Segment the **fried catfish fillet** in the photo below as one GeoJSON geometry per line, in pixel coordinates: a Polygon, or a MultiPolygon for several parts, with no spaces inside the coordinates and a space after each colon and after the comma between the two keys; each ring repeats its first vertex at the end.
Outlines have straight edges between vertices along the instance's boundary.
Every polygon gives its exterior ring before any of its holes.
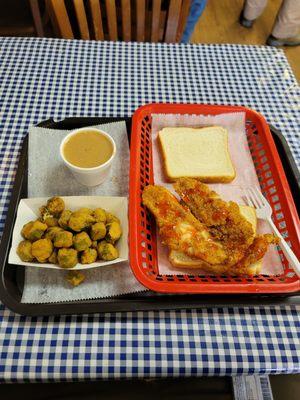
{"type": "Polygon", "coordinates": [[[279,238],[274,235],[270,234],[262,234],[264,235],[259,235],[255,237],[253,242],[248,248],[245,253],[243,258],[239,262],[225,272],[233,275],[249,275],[249,267],[253,264],[262,259],[266,253],[270,244],[279,244],[279,238]]]}
{"type": "Polygon", "coordinates": [[[190,268],[188,269],[200,268],[208,273],[220,275],[229,275],[233,276],[242,275],[256,275],[260,273],[261,265],[261,260],[264,256],[270,244],[274,244],[278,243],[278,238],[269,234],[256,236],[253,242],[246,251],[244,256],[236,265],[230,266],[226,264],[215,264],[213,265],[198,259],[187,258],[185,259],[186,256],[179,252],[174,250],[170,251],[169,260],[174,267],[181,268],[190,268]]]}
{"type": "Polygon", "coordinates": [[[227,202],[218,197],[216,192],[210,190],[208,186],[193,178],[182,178],[177,180],[174,186],[175,190],[190,209],[195,217],[202,223],[206,225],[212,237],[216,240],[221,243],[227,255],[226,265],[234,265],[243,258],[246,250],[253,243],[254,237],[254,232],[250,222],[249,222],[241,215],[238,204],[231,202],[227,202]]]}
{"type": "Polygon", "coordinates": [[[226,260],[226,254],[221,244],[213,240],[206,227],[195,218],[189,210],[181,205],[178,201],[166,188],[160,186],[150,185],[144,188],[142,197],[143,203],[151,212],[155,217],[163,243],[171,249],[180,251],[190,256],[201,259],[211,264],[219,264],[226,260]]]}

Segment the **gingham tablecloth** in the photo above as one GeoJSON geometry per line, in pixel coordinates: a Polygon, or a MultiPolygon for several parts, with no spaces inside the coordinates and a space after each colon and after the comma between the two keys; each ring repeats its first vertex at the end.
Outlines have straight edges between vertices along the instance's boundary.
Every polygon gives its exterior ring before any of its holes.
{"type": "MultiPolygon", "coordinates": [[[[50,117],[61,118],[68,116],[129,116],[140,105],[150,102],[189,102],[245,105],[263,113],[268,121],[284,132],[299,166],[300,162],[299,139],[299,88],[283,52],[272,48],[253,46],[229,45],[178,45],[121,43],[29,38],[2,38],[0,59],[1,105],[1,140],[0,211],[2,232],[21,144],[29,126],[50,117]]],[[[230,308],[177,311],[122,313],[101,315],[33,318],[18,316],[0,304],[0,378],[7,381],[85,379],[110,377],[247,374],[252,373],[300,373],[300,325],[297,307],[230,308]]]]}

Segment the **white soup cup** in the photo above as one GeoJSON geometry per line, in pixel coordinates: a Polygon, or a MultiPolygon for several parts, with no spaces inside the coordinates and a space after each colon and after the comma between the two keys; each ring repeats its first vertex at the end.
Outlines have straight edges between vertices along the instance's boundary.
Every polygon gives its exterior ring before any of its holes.
{"type": "Polygon", "coordinates": [[[86,127],[72,130],[62,141],[60,147],[60,155],[64,163],[71,172],[76,180],[81,184],[87,186],[95,186],[99,185],[104,182],[107,178],[110,172],[111,166],[116,154],[116,145],[112,137],[107,133],[101,130],[95,128],[89,127],[86,127]],[[109,140],[112,145],[113,149],[111,157],[104,163],[98,166],[90,168],[84,168],[76,166],[72,164],[65,158],[63,150],[66,143],[70,138],[72,136],[82,131],[87,132],[96,132],[104,136],[109,140]]]}

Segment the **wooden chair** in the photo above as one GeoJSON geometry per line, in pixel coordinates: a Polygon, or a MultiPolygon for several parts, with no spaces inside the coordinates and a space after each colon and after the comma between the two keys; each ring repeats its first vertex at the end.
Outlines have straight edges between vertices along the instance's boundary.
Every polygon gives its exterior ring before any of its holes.
{"type": "Polygon", "coordinates": [[[24,1],[16,0],[0,0],[1,9],[0,18],[0,36],[44,36],[43,19],[41,15],[40,8],[43,10],[43,0],[28,0],[24,1]]]}
{"type": "Polygon", "coordinates": [[[59,37],[70,39],[74,38],[117,41],[117,40],[146,42],[165,42],[170,43],[179,41],[183,33],[186,22],[189,12],[191,0],[46,0],[49,15],[55,30],[59,37]]]}

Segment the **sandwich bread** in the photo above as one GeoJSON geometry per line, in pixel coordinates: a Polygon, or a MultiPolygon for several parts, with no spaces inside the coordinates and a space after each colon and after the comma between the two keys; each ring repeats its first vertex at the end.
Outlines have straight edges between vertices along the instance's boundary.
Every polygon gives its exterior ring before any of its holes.
{"type": "Polygon", "coordinates": [[[169,181],[174,181],[179,178],[184,177],[190,177],[197,178],[201,181],[207,183],[224,183],[231,182],[235,177],[235,170],[231,160],[228,148],[228,131],[220,126],[213,126],[201,128],[177,127],[167,127],[162,129],[158,134],[158,138],[163,158],[165,174],[169,181]]]}

